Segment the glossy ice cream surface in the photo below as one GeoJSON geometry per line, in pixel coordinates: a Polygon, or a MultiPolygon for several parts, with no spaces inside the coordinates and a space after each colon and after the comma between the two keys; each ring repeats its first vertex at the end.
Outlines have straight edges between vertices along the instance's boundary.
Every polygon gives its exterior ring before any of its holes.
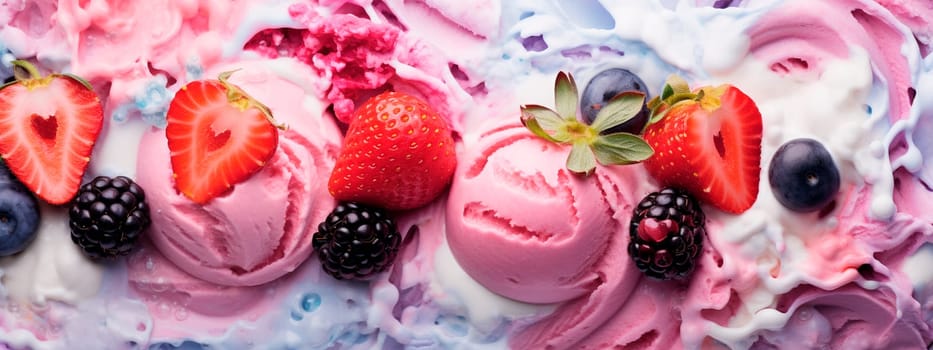
{"type": "Polygon", "coordinates": [[[306,96],[300,86],[314,81],[310,72],[295,75],[307,79],[290,82],[274,74],[276,68],[286,71],[300,72],[303,67],[289,62],[268,62],[263,64],[245,61],[224,69],[243,69],[230,80],[268,106],[277,122],[288,124],[276,153],[262,170],[243,183],[237,184],[231,192],[202,205],[195,204],[175,189],[165,132],[155,128],[144,135],[140,147],[138,178],[139,185],[152,189],[149,193],[154,223],[149,235],[156,247],[172,261],[189,274],[217,284],[235,286],[250,286],[266,283],[295,270],[311,253],[310,239],[316,226],[333,208],[334,202],[324,185],[340,145],[340,133],[332,120],[309,118],[323,113],[323,104],[306,96]]]}
{"type": "Polygon", "coordinates": [[[153,211],[153,226],[136,253],[109,266],[86,261],[51,237],[65,236],[66,218],[45,207],[39,238],[24,254],[0,261],[7,300],[0,316],[0,342],[15,348],[138,347],[307,348],[641,348],[656,349],[825,347],[851,349],[923,348],[933,340],[933,276],[925,272],[933,258],[933,146],[925,135],[933,132],[932,8],[924,1],[733,1],[730,7],[689,1],[583,1],[572,7],[560,1],[382,1],[246,1],[242,2],[166,1],[159,4],[101,1],[14,1],[0,13],[8,25],[0,31],[4,65],[14,58],[34,58],[46,69],[71,71],[91,81],[105,103],[107,121],[87,175],[131,175],[146,189],[153,211]],[[754,98],[763,115],[762,170],[782,143],[801,136],[820,140],[832,155],[844,180],[834,209],[824,216],[787,211],[774,199],[765,175],[754,207],[737,216],[707,208],[707,243],[692,277],[684,281],[649,280],[634,268],[625,250],[632,206],[658,186],[640,165],[598,167],[593,176],[582,178],[563,169],[568,148],[543,142],[520,126],[520,104],[553,105],[553,80],[559,70],[572,72],[581,86],[598,72],[614,66],[638,73],[655,95],[669,74],[678,73],[695,85],[731,83],[754,98]],[[369,282],[336,281],[323,272],[307,241],[334,202],[323,189],[342,137],[338,127],[364,99],[388,88],[422,96],[447,117],[458,138],[458,169],[448,195],[425,208],[397,214],[401,231],[419,226],[405,241],[395,268],[369,282]],[[239,68],[231,80],[270,107],[276,119],[289,125],[270,164],[227,194],[202,207],[188,202],[173,189],[162,118],[173,94],[186,82],[239,68]],[[88,276],[78,283],[68,275],[88,276]]]}

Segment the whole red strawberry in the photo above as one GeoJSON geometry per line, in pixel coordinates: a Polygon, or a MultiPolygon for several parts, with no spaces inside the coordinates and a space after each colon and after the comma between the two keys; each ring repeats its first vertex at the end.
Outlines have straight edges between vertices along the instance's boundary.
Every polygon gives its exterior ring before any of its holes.
{"type": "Polygon", "coordinates": [[[74,76],[61,74],[41,76],[35,67],[24,61],[13,61],[15,66],[29,75],[17,74],[17,80],[0,88],[0,153],[12,172],[33,192],[40,198],[51,204],[62,204],[70,201],[78,189],[103,122],[103,111],[99,98],[86,82],[74,76]]]}
{"type": "Polygon", "coordinates": [[[400,92],[386,92],[371,98],[358,110],[347,132],[342,150],[329,180],[329,191],[337,200],[361,202],[392,210],[404,210],[420,207],[430,202],[447,188],[456,166],[454,143],[447,123],[431,108],[418,98],[400,92]]]}
{"type": "Polygon", "coordinates": [[[285,129],[275,124],[268,108],[248,95],[243,90],[227,81],[232,72],[220,74],[219,80],[200,80],[189,83],[176,93],[167,112],[166,136],[171,154],[171,162],[177,190],[196,203],[203,204],[228,191],[236,184],[245,180],[260,169],[272,156],[278,145],[278,128],[285,129]]]}
{"type": "Polygon", "coordinates": [[[644,162],[651,175],[660,182],[662,187],[677,187],[688,191],[701,201],[728,212],[741,213],[751,207],[757,199],[761,169],[762,117],[754,101],[736,87],[729,85],[702,88],[691,91],[683,80],[674,77],[667,84],[662,95],[649,103],[653,116],[645,132],[645,139],[655,150],[654,156],[644,162]]]}

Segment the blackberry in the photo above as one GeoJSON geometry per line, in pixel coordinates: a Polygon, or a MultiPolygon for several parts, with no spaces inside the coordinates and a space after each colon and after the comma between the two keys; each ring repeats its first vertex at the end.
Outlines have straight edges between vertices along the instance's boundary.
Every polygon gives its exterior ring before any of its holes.
{"type": "Polygon", "coordinates": [[[324,271],[337,279],[350,279],[363,280],[377,273],[385,271],[395,261],[401,242],[401,236],[393,219],[382,209],[354,202],[338,203],[335,208],[319,226],[313,238],[312,247],[319,255],[324,271]]]}
{"type": "Polygon", "coordinates": [[[72,202],[69,214],[72,240],[92,259],[109,259],[126,255],[131,251],[142,232],[150,225],[149,209],[143,189],[129,178],[122,176],[111,178],[104,176],[99,176],[83,185],[72,202]]]}
{"type": "Polygon", "coordinates": [[[697,258],[702,250],[703,240],[705,233],[705,216],[696,200],[688,194],[680,190],[667,188],[661,191],[651,193],[641,200],[634,211],[630,227],[630,241],[627,249],[637,268],[648,276],[659,279],[669,279],[686,277],[693,269],[697,258]]]}

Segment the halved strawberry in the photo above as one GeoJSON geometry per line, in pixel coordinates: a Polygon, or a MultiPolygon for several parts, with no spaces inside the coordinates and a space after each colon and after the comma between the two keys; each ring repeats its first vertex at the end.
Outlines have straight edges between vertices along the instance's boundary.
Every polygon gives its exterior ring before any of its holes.
{"type": "Polygon", "coordinates": [[[762,126],[761,114],[753,101],[736,87],[728,85],[701,88],[691,92],[683,81],[676,78],[670,81],[661,97],[653,100],[649,104],[653,111],[653,116],[645,132],[645,140],[656,150],[655,155],[645,162],[646,168],[664,187],[677,187],[688,191],[702,201],[728,212],[740,213],[751,207],[757,198],[760,174],[762,126]]]}
{"type": "Polygon", "coordinates": [[[54,74],[44,77],[39,74],[35,67],[24,61],[13,61],[15,65],[30,76],[17,74],[17,81],[5,85],[0,92],[0,153],[12,172],[32,191],[40,198],[51,204],[62,204],[71,200],[79,188],[94,145],[102,127],[103,111],[99,98],[86,82],[70,75],[54,74]]]}
{"type": "Polygon", "coordinates": [[[219,80],[204,80],[191,82],[177,92],[168,109],[166,131],[176,189],[196,203],[203,204],[231,189],[234,185],[247,179],[264,165],[272,156],[278,144],[278,129],[285,127],[276,125],[268,108],[246,94],[243,90],[227,81],[232,71],[220,75],[219,80]]]}

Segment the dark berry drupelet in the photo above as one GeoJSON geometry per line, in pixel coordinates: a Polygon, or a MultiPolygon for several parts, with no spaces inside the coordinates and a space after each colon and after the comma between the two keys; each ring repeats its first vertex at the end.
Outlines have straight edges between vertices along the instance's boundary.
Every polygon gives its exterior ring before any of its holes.
{"type": "Polygon", "coordinates": [[[401,242],[401,236],[394,221],[383,209],[352,202],[338,204],[319,227],[314,236],[312,245],[319,257],[326,272],[337,279],[348,279],[363,280],[377,273],[385,271],[395,261],[401,242]]]}
{"type": "Polygon", "coordinates": [[[108,259],[126,255],[131,251],[139,237],[150,223],[149,209],[143,189],[129,178],[122,176],[112,178],[100,176],[82,186],[72,203],[69,211],[71,234],[72,239],[91,259],[108,259]]]}
{"type": "Polygon", "coordinates": [[[630,242],[627,249],[638,269],[653,278],[666,279],[687,277],[693,269],[697,258],[702,250],[703,241],[705,234],[705,216],[696,200],[685,192],[674,189],[665,189],[648,195],[635,208],[630,226],[630,242]]]}

